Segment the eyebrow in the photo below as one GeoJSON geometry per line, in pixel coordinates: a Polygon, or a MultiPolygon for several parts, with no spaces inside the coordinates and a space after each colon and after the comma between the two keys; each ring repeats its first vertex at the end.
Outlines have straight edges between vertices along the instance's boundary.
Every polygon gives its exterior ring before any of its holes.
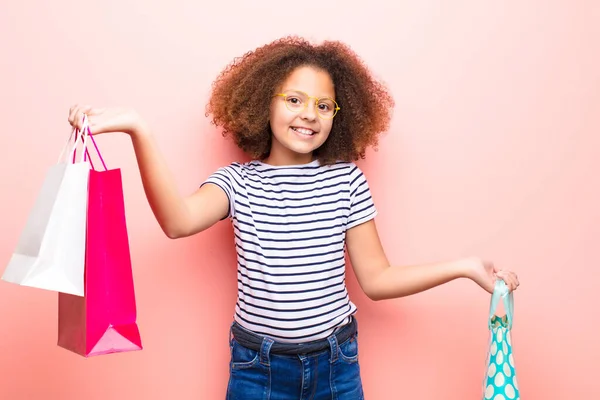
{"type": "MultiPolygon", "coordinates": [[[[298,94],[308,94],[308,93],[301,91],[297,89],[283,89],[282,92],[292,92],[298,94]]],[[[335,95],[322,95],[320,96],[314,96],[312,97],[324,98],[328,98],[335,99],[335,95]]]]}

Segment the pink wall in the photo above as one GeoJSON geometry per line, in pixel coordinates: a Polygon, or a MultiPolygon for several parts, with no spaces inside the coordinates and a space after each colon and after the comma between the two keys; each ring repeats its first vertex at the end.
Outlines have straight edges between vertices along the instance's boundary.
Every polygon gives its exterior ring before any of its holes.
{"type": "MultiPolygon", "coordinates": [[[[54,163],[68,132],[67,109],[72,103],[135,106],[153,124],[160,144],[183,192],[192,191],[211,171],[241,155],[209,125],[203,111],[212,79],[233,57],[284,34],[299,33],[315,39],[336,38],[349,42],[390,86],[397,101],[396,119],[377,152],[363,164],[381,214],[377,222],[390,259],[395,263],[416,263],[476,254],[496,261],[499,266],[517,270],[522,284],[515,297],[516,318],[513,336],[519,380],[523,399],[567,399],[600,398],[600,388],[592,376],[600,359],[598,302],[600,215],[600,186],[595,178],[600,144],[600,58],[598,54],[600,7],[594,2],[422,2],[383,1],[331,3],[294,3],[229,1],[206,2],[110,0],[94,2],[57,1],[45,2],[4,2],[0,14],[0,122],[0,181],[2,186],[0,260],[7,263],[48,166],[54,163]]],[[[228,364],[227,334],[235,299],[235,269],[231,230],[227,223],[187,240],[171,241],[162,235],[145,200],[130,143],[124,135],[99,138],[110,167],[122,167],[144,351],[85,360],[56,346],[57,295],[1,282],[0,292],[0,399],[219,399],[224,397],[228,364]]],[[[459,281],[411,298],[377,303],[367,300],[350,274],[351,295],[359,307],[363,380],[368,399],[479,399],[487,341],[486,318],[489,297],[471,282],[459,281]]]]}

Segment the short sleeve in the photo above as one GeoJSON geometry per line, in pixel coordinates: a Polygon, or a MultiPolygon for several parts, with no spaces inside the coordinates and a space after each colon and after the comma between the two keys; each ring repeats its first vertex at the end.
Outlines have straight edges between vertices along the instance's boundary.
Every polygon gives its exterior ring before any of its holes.
{"type": "Polygon", "coordinates": [[[355,226],[359,225],[372,219],[377,215],[377,211],[373,201],[368,183],[365,176],[358,166],[352,164],[350,175],[350,196],[351,200],[350,207],[350,211],[346,228],[349,229],[355,226]]]}
{"type": "Polygon", "coordinates": [[[223,190],[227,196],[229,201],[229,207],[227,216],[224,218],[232,218],[235,213],[235,189],[233,173],[231,170],[231,166],[226,167],[222,167],[217,170],[206,179],[200,186],[201,187],[207,184],[215,184],[223,190]]]}

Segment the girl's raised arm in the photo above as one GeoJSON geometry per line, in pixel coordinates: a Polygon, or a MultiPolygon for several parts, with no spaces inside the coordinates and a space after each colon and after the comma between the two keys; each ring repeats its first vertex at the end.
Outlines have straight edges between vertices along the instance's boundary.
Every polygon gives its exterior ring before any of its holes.
{"type": "Polygon", "coordinates": [[[208,184],[203,186],[188,196],[181,195],[151,132],[144,120],[134,110],[116,109],[97,109],[87,106],[75,106],[70,109],[69,121],[72,126],[81,129],[84,114],[88,116],[89,129],[93,135],[112,132],[123,132],[129,134],[132,140],[144,190],[150,206],[160,226],[166,235],[171,238],[177,238],[189,236],[209,228],[228,214],[229,201],[227,196],[223,190],[215,185],[208,184]]]}

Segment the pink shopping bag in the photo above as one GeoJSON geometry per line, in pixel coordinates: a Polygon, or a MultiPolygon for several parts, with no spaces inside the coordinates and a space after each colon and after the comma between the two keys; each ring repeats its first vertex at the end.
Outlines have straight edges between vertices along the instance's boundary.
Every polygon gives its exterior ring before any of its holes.
{"type": "MultiPolygon", "coordinates": [[[[107,170],[102,156],[97,152],[104,167],[104,171],[98,171],[92,166],[89,178],[88,210],[84,281],[85,292],[83,297],[63,293],[59,293],[58,329],[58,345],[85,357],[120,352],[142,350],[141,338],[136,320],[136,306],[132,268],[126,223],[122,182],[120,169],[107,170]]],[[[99,150],[91,134],[93,145],[99,150]]]]}

